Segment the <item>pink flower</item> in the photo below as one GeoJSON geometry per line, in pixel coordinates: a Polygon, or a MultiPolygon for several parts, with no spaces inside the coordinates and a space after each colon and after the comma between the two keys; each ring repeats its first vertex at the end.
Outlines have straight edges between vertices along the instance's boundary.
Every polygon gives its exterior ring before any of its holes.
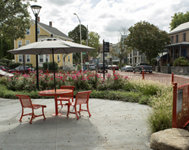
{"type": "Polygon", "coordinates": [[[118,78],[119,77],[115,77],[114,80],[117,80],[118,78]]]}

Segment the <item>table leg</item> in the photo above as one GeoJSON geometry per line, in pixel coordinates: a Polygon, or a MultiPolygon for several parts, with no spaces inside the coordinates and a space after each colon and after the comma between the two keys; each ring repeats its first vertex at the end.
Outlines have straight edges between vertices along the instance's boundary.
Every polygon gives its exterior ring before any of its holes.
{"type": "Polygon", "coordinates": [[[62,114],[63,113],[58,113],[58,104],[57,97],[56,95],[54,101],[55,99],[55,113],[51,115],[54,116],[61,116],[62,114]]]}

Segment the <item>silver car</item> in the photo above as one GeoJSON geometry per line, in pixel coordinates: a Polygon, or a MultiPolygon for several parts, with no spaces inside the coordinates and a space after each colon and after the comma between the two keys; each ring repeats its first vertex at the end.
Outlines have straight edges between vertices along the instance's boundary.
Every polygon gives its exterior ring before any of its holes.
{"type": "Polygon", "coordinates": [[[128,65],[126,65],[120,69],[122,70],[120,71],[130,72],[134,71],[133,70],[132,66],[128,65]]]}
{"type": "Polygon", "coordinates": [[[96,65],[92,64],[89,65],[89,70],[96,70],[96,65]]]}

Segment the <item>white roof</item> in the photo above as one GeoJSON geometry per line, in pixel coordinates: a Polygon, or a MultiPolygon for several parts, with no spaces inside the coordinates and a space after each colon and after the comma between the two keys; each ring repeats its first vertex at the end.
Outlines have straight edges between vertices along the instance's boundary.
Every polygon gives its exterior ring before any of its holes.
{"type": "Polygon", "coordinates": [[[171,34],[175,33],[189,29],[189,22],[188,22],[181,24],[170,32],[169,34],[171,34]]]}

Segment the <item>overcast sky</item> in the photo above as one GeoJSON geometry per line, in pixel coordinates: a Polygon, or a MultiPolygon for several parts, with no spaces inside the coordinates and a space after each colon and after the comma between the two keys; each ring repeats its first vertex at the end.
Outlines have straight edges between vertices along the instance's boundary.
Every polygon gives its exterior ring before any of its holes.
{"type": "MultiPolygon", "coordinates": [[[[77,17],[72,13],[76,13],[79,17],[83,25],[88,26],[89,31],[97,32],[100,36],[100,43],[103,39],[106,41],[114,44],[118,42],[119,38],[118,31],[123,27],[128,28],[136,23],[140,21],[146,21],[157,26],[162,30],[169,32],[170,28],[171,16],[178,12],[184,12],[189,11],[189,0],[37,0],[37,2],[30,2],[31,5],[38,5],[43,6],[39,14],[40,20],[42,23],[49,24],[49,21],[52,21],[52,25],[67,35],[69,31],[73,30],[79,23],[77,17]]],[[[32,19],[35,19],[33,13],[29,7],[30,16],[31,14],[32,19]]]]}

